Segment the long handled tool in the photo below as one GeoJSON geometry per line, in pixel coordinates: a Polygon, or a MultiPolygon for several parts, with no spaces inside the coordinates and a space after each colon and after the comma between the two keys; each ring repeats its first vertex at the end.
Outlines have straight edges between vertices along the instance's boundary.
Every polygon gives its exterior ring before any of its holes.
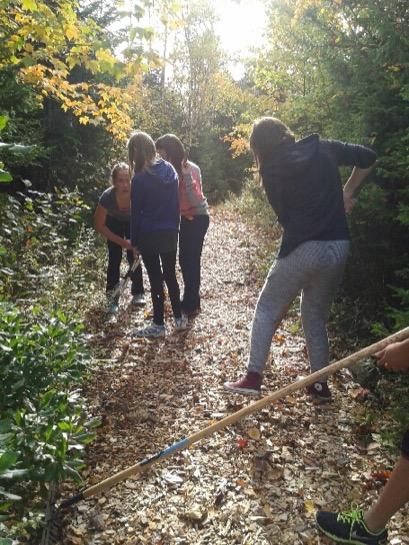
{"type": "Polygon", "coordinates": [[[319,380],[335,373],[340,370],[348,367],[367,357],[372,355],[381,350],[390,343],[404,340],[409,337],[409,327],[408,327],[350,355],[326,367],[271,394],[264,397],[259,400],[187,437],[180,440],[150,457],[134,465],[127,468],[63,501],[57,510],[54,510],[54,517],[61,510],[78,502],[104,491],[129,477],[140,473],[156,462],[168,457],[174,453],[185,449],[204,438],[238,421],[248,415],[256,412],[275,401],[310,385],[319,380]]]}
{"type": "Polygon", "coordinates": [[[134,259],[133,263],[132,264],[129,268],[127,272],[124,276],[120,281],[112,293],[112,297],[113,299],[118,296],[122,295],[130,279],[132,274],[137,268],[141,263],[141,255],[138,255],[138,257],[134,259]]]}

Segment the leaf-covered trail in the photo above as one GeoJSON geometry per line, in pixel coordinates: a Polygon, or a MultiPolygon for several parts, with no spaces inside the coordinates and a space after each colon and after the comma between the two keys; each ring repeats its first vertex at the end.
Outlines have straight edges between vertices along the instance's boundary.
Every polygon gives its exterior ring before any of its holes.
{"type": "MultiPolygon", "coordinates": [[[[392,460],[386,460],[384,450],[374,442],[368,449],[359,446],[354,429],[353,413],[362,409],[353,396],[355,386],[346,373],[333,380],[335,401],[328,407],[317,407],[301,392],[174,456],[153,466],[146,474],[119,484],[103,495],[80,503],[66,516],[64,545],[126,545],[309,544],[329,543],[315,531],[313,511],[316,507],[335,509],[353,500],[368,501],[379,493],[370,473],[391,467],[392,460]]],[[[252,314],[261,283],[252,267],[257,253],[265,243],[260,234],[228,211],[216,210],[206,239],[203,260],[202,313],[192,321],[188,332],[168,335],[164,340],[131,340],[130,331],[144,320],[144,311],[131,312],[122,306],[117,324],[102,324],[97,312],[93,317],[94,344],[110,351],[110,357],[96,369],[87,393],[95,414],[103,417],[103,425],[87,453],[88,470],[83,474],[87,485],[93,484],[237,410],[251,401],[224,392],[221,384],[244,370],[252,314]]],[[[268,390],[274,390],[308,372],[304,341],[297,316],[294,311],[282,324],[275,337],[272,365],[268,368],[265,383],[268,390]]],[[[391,525],[392,544],[409,543],[407,513],[401,513],[391,525]]]]}

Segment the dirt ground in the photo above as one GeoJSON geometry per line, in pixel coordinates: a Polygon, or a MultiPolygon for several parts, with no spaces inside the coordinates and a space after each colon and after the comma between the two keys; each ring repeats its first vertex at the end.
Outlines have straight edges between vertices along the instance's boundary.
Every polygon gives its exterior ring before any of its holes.
{"type": "MultiPolygon", "coordinates": [[[[352,501],[367,506],[379,492],[383,471],[391,470],[394,460],[376,440],[364,445],[356,432],[356,418],[364,409],[357,386],[346,372],[342,372],[330,381],[335,400],[329,406],[317,406],[301,391],[155,465],[142,476],[131,478],[98,496],[77,504],[65,517],[64,545],[207,545],[328,544],[316,531],[313,512],[318,508],[334,510],[348,507],[352,501]]],[[[247,405],[252,400],[224,392],[223,382],[238,376],[245,368],[252,315],[262,280],[255,266],[258,256],[270,243],[260,233],[230,212],[220,209],[213,212],[202,261],[202,313],[190,322],[189,329],[182,333],[172,333],[171,316],[167,315],[168,335],[160,340],[131,339],[131,330],[145,322],[151,307],[149,302],[144,310],[131,311],[123,301],[115,324],[105,322],[99,309],[89,319],[90,341],[96,352],[104,355],[94,369],[87,393],[94,415],[103,418],[97,439],[89,446],[86,456],[87,470],[82,474],[88,487],[247,405]]],[[[281,325],[274,338],[271,362],[265,376],[265,393],[275,390],[308,373],[305,344],[296,308],[281,325]]],[[[396,516],[389,527],[391,545],[409,544],[408,510],[396,516]]],[[[74,488],[66,487],[64,496],[74,492],[74,488]]]]}

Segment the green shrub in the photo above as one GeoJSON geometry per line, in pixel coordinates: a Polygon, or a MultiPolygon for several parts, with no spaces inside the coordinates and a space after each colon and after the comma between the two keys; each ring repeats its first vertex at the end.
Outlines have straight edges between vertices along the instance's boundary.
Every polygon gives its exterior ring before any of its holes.
{"type": "Polygon", "coordinates": [[[27,196],[3,196],[4,203],[0,208],[0,298],[10,300],[21,299],[30,300],[51,306],[68,303],[73,294],[76,302],[90,292],[90,286],[97,275],[95,259],[95,242],[94,231],[84,225],[84,215],[89,209],[78,192],[61,191],[55,194],[44,194],[32,192],[27,196]]]}
{"type": "Polygon", "coordinates": [[[81,326],[59,311],[45,314],[38,306],[24,311],[12,304],[2,302],[0,306],[0,346],[2,355],[0,365],[0,512],[9,516],[11,528],[35,502],[35,498],[44,496],[46,492],[45,483],[58,482],[67,477],[80,481],[78,470],[82,465],[80,456],[84,446],[94,438],[91,429],[96,423],[90,420],[86,412],[84,403],[77,388],[89,365],[90,357],[86,349],[81,326]]]}

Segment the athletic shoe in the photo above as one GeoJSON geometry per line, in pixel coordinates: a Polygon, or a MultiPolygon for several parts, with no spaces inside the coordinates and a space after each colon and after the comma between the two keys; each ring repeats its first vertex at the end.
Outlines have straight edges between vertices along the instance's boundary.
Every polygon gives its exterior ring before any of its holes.
{"type": "Polygon", "coordinates": [[[108,313],[113,314],[117,314],[119,310],[119,307],[117,303],[111,302],[108,306],[108,313]]]}
{"type": "Polygon", "coordinates": [[[327,382],[316,382],[307,387],[307,391],[310,396],[315,400],[322,404],[330,402],[332,397],[327,382]]]}
{"type": "Polygon", "coordinates": [[[118,312],[119,308],[119,295],[113,296],[112,293],[114,292],[110,291],[106,293],[107,301],[107,311],[110,313],[114,314],[118,312]]]}
{"type": "Polygon", "coordinates": [[[131,302],[132,306],[141,307],[139,306],[144,306],[146,303],[146,299],[144,293],[138,293],[140,294],[133,295],[131,302]]]}
{"type": "Polygon", "coordinates": [[[259,373],[253,372],[248,372],[245,376],[238,380],[234,382],[228,382],[224,383],[224,388],[229,391],[240,394],[249,395],[259,395],[261,390],[262,377],[259,373]]]}
{"type": "Polygon", "coordinates": [[[166,329],[164,325],[153,324],[143,329],[135,330],[132,334],[133,337],[144,338],[156,338],[165,337],[166,329]]]}
{"type": "Polygon", "coordinates": [[[350,511],[339,513],[326,512],[322,511],[318,511],[316,515],[316,521],[319,529],[327,536],[337,543],[342,543],[356,545],[386,545],[387,541],[387,530],[384,529],[377,533],[370,532],[366,526],[362,511],[353,507],[350,511]]]}
{"type": "Polygon", "coordinates": [[[177,318],[174,318],[174,328],[176,331],[180,331],[185,330],[188,326],[188,319],[186,315],[182,314],[181,317],[177,318]]]}

